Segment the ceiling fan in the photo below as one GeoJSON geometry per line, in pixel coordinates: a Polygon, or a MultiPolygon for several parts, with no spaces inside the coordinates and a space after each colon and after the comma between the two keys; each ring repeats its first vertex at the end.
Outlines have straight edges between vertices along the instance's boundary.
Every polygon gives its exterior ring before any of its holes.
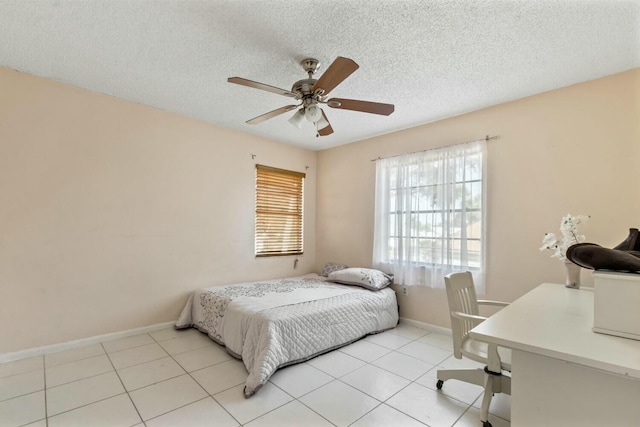
{"type": "Polygon", "coordinates": [[[288,121],[300,129],[305,118],[315,124],[317,132],[316,136],[324,136],[332,134],[333,130],[325,114],[320,105],[325,104],[332,108],[342,109],[382,115],[387,116],[394,112],[394,105],[358,100],[339,98],[327,99],[327,95],[337,86],[360,67],[350,58],[337,57],[319,79],[314,79],[313,75],[319,67],[319,60],[312,58],[305,59],[299,63],[308,75],[308,79],[303,79],[294,83],[290,91],[239,77],[228,77],[228,82],[271,92],[293,98],[301,103],[285,106],[248,120],[247,124],[257,124],[294,109],[299,109],[288,121]]]}

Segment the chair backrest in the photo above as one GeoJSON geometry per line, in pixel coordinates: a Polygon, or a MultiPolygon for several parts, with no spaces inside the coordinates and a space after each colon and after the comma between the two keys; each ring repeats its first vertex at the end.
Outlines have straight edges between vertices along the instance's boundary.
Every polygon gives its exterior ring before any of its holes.
{"type": "MultiPolygon", "coordinates": [[[[458,273],[452,273],[444,277],[450,313],[459,312],[472,315],[479,315],[477,299],[473,278],[470,272],[462,272],[458,273]]],[[[454,354],[457,359],[462,357],[461,347],[474,325],[471,321],[459,319],[451,316],[452,333],[454,344],[454,354]]]]}

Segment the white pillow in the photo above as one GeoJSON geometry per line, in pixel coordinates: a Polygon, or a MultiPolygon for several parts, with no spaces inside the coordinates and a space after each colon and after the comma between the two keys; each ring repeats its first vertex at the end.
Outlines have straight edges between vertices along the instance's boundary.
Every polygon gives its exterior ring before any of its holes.
{"type": "Polygon", "coordinates": [[[390,285],[393,281],[393,276],[386,274],[381,271],[375,269],[361,268],[348,268],[337,271],[331,272],[328,277],[328,280],[334,282],[342,284],[359,286],[374,291],[382,289],[390,285]]]}
{"type": "Polygon", "coordinates": [[[330,273],[336,271],[348,268],[348,266],[346,265],[333,263],[331,262],[327,262],[324,267],[321,273],[320,274],[321,276],[328,277],[330,273]]]}

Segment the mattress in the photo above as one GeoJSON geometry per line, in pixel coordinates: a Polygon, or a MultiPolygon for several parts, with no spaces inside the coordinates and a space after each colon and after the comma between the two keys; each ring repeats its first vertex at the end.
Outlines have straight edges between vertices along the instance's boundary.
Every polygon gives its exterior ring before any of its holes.
{"type": "Polygon", "coordinates": [[[270,377],[279,368],[304,361],[323,353],[348,344],[369,334],[383,331],[396,326],[398,322],[398,310],[395,292],[388,288],[376,291],[329,282],[326,278],[315,274],[264,281],[212,287],[196,290],[190,297],[175,325],[177,329],[195,327],[226,348],[229,353],[243,361],[249,373],[244,390],[245,396],[252,396],[270,377]]]}

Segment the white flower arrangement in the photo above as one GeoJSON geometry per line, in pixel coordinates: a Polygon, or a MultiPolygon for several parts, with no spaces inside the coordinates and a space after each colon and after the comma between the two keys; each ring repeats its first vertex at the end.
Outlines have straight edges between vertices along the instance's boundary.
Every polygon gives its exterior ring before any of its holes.
{"type": "Polygon", "coordinates": [[[570,213],[561,219],[560,230],[562,234],[562,238],[559,241],[554,233],[546,233],[542,241],[543,245],[539,248],[540,251],[549,250],[553,250],[552,258],[557,258],[562,261],[566,261],[566,251],[571,245],[584,242],[586,238],[584,235],[579,235],[577,231],[578,225],[587,222],[590,217],[586,215],[580,215],[572,216],[570,213]]]}

